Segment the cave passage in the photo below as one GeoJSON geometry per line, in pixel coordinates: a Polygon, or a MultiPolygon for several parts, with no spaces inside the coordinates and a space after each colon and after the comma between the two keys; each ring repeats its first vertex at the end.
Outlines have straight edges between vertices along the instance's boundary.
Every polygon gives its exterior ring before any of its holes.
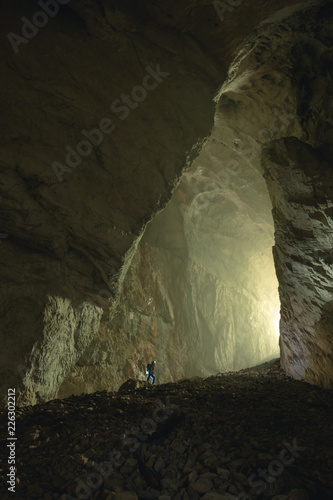
{"type": "Polygon", "coordinates": [[[41,0],[34,2],[15,0],[3,3],[0,27],[4,45],[0,61],[2,130],[0,152],[0,317],[0,436],[1,481],[7,488],[0,499],[9,500],[14,491],[19,499],[188,500],[332,500],[333,496],[333,296],[333,164],[333,3],[329,0],[228,0],[229,5],[211,0],[98,0],[41,0]],[[156,359],[156,384],[146,384],[145,367],[156,359]]]}
{"type": "Polygon", "coordinates": [[[146,0],[132,11],[125,2],[71,2],[31,38],[21,43],[16,54],[7,35],[21,32],[23,19],[47,19],[21,0],[4,9],[3,39],[7,44],[1,74],[6,80],[2,97],[4,116],[1,180],[1,285],[1,399],[5,405],[8,387],[16,387],[19,404],[31,404],[99,390],[116,390],[129,378],[143,380],[147,363],[156,358],[156,384],[197,376],[203,377],[249,367],[280,355],[282,369],[291,377],[330,388],[333,380],[332,231],[333,225],[332,120],[331,70],[332,66],[331,3],[324,0],[294,3],[283,0],[234,9],[224,21],[211,22],[213,6],[191,0],[188,10],[171,0],[165,10],[146,0]],[[66,166],[59,179],[53,167],[66,151],[72,160],[79,150],[84,157],[78,168],[66,166]],[[132,110],[117,113],[124,96],[134,98],[132,110]],[[143,85],[154,71],[158,85],[148,91],[143,85]]]}
{"type": "MultiPolygon", "coordinates": [[[[150,280],[154,295],[151,299],[156,302],[156,314],[164,325],[164,333],[159,342],[164,343],[167,335],[171,339],[180,327],[190,353],[190,358],[185,375],[207,376],[214,373],[242,369],[279,356],[279,309],[278,284],[275,271],[272,252],[274,234],[271,204],[265,181],[253,160],[257,159],[258,147],[254,149],[251,163],[234,147],[230,148],[217,139],[218,132],[214,128],[212,136],[204,144],[199,155],[183,175],[168,205],[149,223],[137,251],[150,260],[150,266],[145,266],[145,280],[150,280]]],[[[172,367],[173,360],[170,356],[165,365],[172,367]]],[[[157,340],[156,346],[157,352],[163,349],[157,340]]],[[[141,275],[136,269],[133,274],[141,275]]]]}
{"type": "MultiPolygon", "coordinates": [[[[184,380],[169,384],[147,385],[143,382],[140,388],[128,385],[115,392],[102,391],[68,398],[64,400],[55,399],[44,404],[20,409],[18,425],[26,430],[20,439],[20,458],[24,456],[24,462],[19,465],[22,479],[17,487],[21,498],[31,499],[56,497],[61,498],[95,498],[90,492],[101,498],[187,500],[265,499],[294,500],[329,500],[333,499],[332,470],[332,455],[333,437],[331,416],[333,408],[331,392],[287,377],[276,362],[269,362],[257,367],[197,380],[184,380]]],[[[7,459],[4,445],[0,450],[4,464],[7,459]]],[[[9,500],[13,496],[9,493],[2,498],[9,500]]],[[[0,415],[5,421],[5,412],[0,411],[0,415]]]]}

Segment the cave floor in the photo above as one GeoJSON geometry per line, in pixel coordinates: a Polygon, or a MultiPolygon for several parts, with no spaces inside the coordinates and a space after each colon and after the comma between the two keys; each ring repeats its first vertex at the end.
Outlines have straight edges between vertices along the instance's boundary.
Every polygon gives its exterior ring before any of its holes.
{"type": "Polygon", "coordinates": [[[7,490],[8,457],[7,438],[7,411],[1,411],[1,499],[88,499],[117,500],[148,499],[233,500],[275,498],[279,500],[333,499],[333,391],[320,388],[286,377],[276,360],[257,367],[236,372],[220,374],[204,379],[195,378],[172,383],[150,386],[142,382],[137,390],[122,388],[118,393],[100,392],[51,401],[34,407],[16,408],[16,453],[17,481],[14,495],[7,490]]]}

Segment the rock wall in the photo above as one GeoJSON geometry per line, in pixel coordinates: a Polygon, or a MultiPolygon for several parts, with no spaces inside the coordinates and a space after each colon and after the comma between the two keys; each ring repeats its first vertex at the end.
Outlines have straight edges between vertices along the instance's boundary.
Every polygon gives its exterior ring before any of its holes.
{"type": "Polygon", "coordinates": [[[25,19],[36,20],[34,4],[16,0],[5,7],[0,29],[6,44],[0,64],[4,84],[1,99],[3,122],[1,150],[0,218],[1,357],[2,394],[15,385],[24,404],[54,398],[60,385],[59,396],[117,386],[129,376],[140,375],[150,355],[161,359],[160,380],[169,380],[189,374],[245,366],[259,350],[260,359],[268,354],[272,327],[269,318],[277,312],[267,310],[273,299],[275,285],[264,286],[269,265],[273,223],[263,174],[272,200],[276,242],[274,252],[281,304],[281,360],[288,374],[328,386],[332,380],[330,259],[331,203],[331,180],[328,165],[331,153],[331,72],[332,11],[330,2],[289,2],[245,4],[222,18],[209,22],[205,2],[188,2],[183,14],[172,0],[164,4],[115,2],[70,1],[38,29],[27,28],[25,19]],[[161,230],[148,230],[140,241],[145,224],[165,206],[184,168],[189,168],[160,222],[168,227],[161,230]],[[224,77],[236,43],[243,42],[214,104],[213,98],[224,77]],[[245,42],[242,38],[278,7],[290,5],[255,29],[245,42]],[[243,32],[235,21],[240,14],[248,23],[243,32]],[[170,228],[168,210],[175,212],[175,228],[170,228]],[[230,304],[235,303],[245,311],[242,317],[230,304]],[[238,349],[246,344],[248,355],[238,349]]]}
{"type": "MultiPolygon", "coordinates": [[[[277,141],[265,153],[266,176],[274,202],[276,235],[276,242],[274,253],[280,284],[281,308],[281,358],[283,366],[292,377],[331,388],[333,379],[333,329],[332,302],[333,254],[332,249],[333,205],[332,201],[333,185],[333,177],[331,169],[332,148],[323,142],[322,147],[313,147],[296,138],[291,138],[277,141]]],[[[330,128],[328,121],[327,125],[328,133],[330,128]]]]}
{"type": "MultiPolygon", "coordinates": [[[[294,80],[298,71],[304,71],[303,65],[298,70],[298,60],[295,56],[305,44],[303,40],[326,21],[327,8],[310,7],[306,13],[299,8],[276,15],[257,29],[240,50],[216,99],[215,123],[210,137],[203,146],[198,156],[188,168],[167,207],[148,225],[135,254],[128,257],[129,268],[119,306],[114,317],[109,320],[108,327],[117,337],[129,340],[119,356],[126,352],[127,364],[122,376],[143,376],[145,363],[153,357],[158,359],[158,378],[162,382],[196,374],[205,376],[215,372],[241,368],[278,355],[277,334],[279,311],[278,286],[272,259],[272,247],[274,243],[272,209],[276,229],[278,223],[276,205],[285,198],[279,191],[272,197],[271,179],[267,175],[266,152],[285,138],[305,138],[302,109],[298,107],[299,91],[294,80]]],[[[306,273],[282,282],[277,261],[282,309],[281,336],[282,362],[288,374],[297,375],[288,365],[284,353],[288,348],[284,317],[286,284],[294,282],[293,296],[297,297],[306,273]]],[[[321,381],[319,372],[326,373],[321,357],[314,361],[318,365],[316,377],[301,375],[311,382],[321,381]]],[[[292,171],[286,182],[286,193],[295,185],[299,176],[292,171]]],[[[298,332],[298,345],[304,342],[303,325],[298,332]]],[[[290,354],[300,363],[298,351],[290,347],[290,354]]],[[[72,385],[80,372],[78,366],[70,378],[72,385]]],[[[279,179],[279,170],[271,165],[272,175],[279,179]]],[[[303,323],[303,315],[297,315],[297,321],[303,323]]],[[[330,364],[330,352],[328,348],[326,362],[330,364]]],[[[317,183],[314,178],[307,181],[313,186],[317,183]]]]}
{"type": "Polygon", "coordinates": [[[24,388],[21,392],[18,399],[19,404],[28,401],[33,404],[57,397],[59,386],[72,368],[91,343],[98,331],[102,310],[96,307],[91,307],[87,302],[80,307],[73,308],[69,300],[56,297],[50,297],[44,310],[42,330],[43,334],[42,340],[34,345],[26,365],[18,367],[20,376],[23,382],[24,388]]]}
{"type": "MultiPolygon", "coordinates": [[[[254,138],[260,147],[261,165],[259,169],[264,175],[272,202],[275,231],[274,259],[278,277],[281,308],[280,334],[281,363],[288,375],[327,387],[332,386],[333,377],[332,269],[332,173],[329,167],[332,157],[332,94],[331,90],[333,15],[332,5],[324,2],[314,5],[309,3],[296,6],[294,15],[285,17],[285,10],[275,15],[260,26],[246,41],[232,65],[218,98],[218,111],[214,131],[219,131],[218,123],[224,133],[219,136],[221,142],[230,144],[233,138],[225,133],[224,122],[233,130],[235,147],[241,141],[250,143],[254,138]]],[[[254,145],[244,152],[250,162],[255,149],[254,145]]]]}
{"type": "MultiPolygon", "coordinates": [[[[0,335],[2,347],[0,359],[3,396],[14,385],[28,403],[35,400],[27,395],[37,391],[45,400],[54,397],[55,388],[81,355],[81,348],[68,355],[64,345],[73,345],[73,332],[78,328],[77,334],[86,348],[95,337],[101,312],[96,307],[113,303],[98,293],[108,286],[110,277],[119,271],[123,263],[123,257],[137,239],[146,223],[156,211],[166,203],[187,157],[195,144],[207,135],[212,125],[214,105],[212,98],[224,75],[220,63],[189,36],[167,28],[152,26],[132,16],[130,9],[116,4],[74,1],[61,7],[57,15],[49,18],[47,25],[32,32],[28,24],[41,9],[30,3],[15,1],[4,9],[2,39],[6,44],[0,72],[5,82],[1,96],[3,126],[1,143],[0,230],[3,235],[0,246],[1,262],[1,318],[0,335]],[[44,340],[51,330],[43,320],[48,310],[50,296],[58,324],[58,342],[52,343],[52,358],[59,360],[35,369],[33,353],[41,353],[41,359],[48,357],[51,344],[44,340]],[[65,307],[75,319],[69,320],[63,312],[65,307]],[[86,328],[84,316],[92,328],[86,328]],[[29,34],[22,43],[22,34],[29,34]]],[[[118,366],[125,362],[118,359],[118,366]]]]}
{"type": "MultiPolygon", "coordinates": [[[[248,42],[250,46],[241,53],[231,72],[228,85],[233,85],[242,78],[253,100],[254,93],[261,93],[265,101],[285,108],[287,112],[283,134],[276,134],[263,146],[262,165],[272,202],[275,231],[274,257],[279,283],[279,291],[281,304],[280,341],[282,366],[290,376],[330,388],[333,380],[332,277],[332,173],[329,166],[332,158],[332,94],[331,89],[332,53],[331,49],[333,29],[331,4],[322,4],[286,20],[282,31],[278,30],[274,36],[264,25],[248,42]],[[264,78],[269,82],[261,85],[264,78]],[[283,36],[284,44],[279,43],[283,36]]],[[[236,110],[243,101],[237,92],[233,99],[236,110]]],[[[266,107],[261,104],[259,108],[262,114],[266,107]]]]}
{"type": "Polygon", "coordinates": [[[220,370],[235,369],[278,353],[274,337],[278,309],[277,284],[271,258],[273,239],[273,222],[270,212],[273,205],[276,244],[274,250],[281,304],[281,346],[282,364],[289,375],[327,386],[332,381],[331,312],[331,177],[328,164],[331,153],[330,102],[328,71],[330,67],[329,32],[330,7],[324,5],[320,7],[308,5],[308,12],[295,7],[293,14],[282,12],[260,26],[246,42],[231,66],[228,77],[218,94],[214,128],[199,155],[184,175],[169,204],[148,226],[128,271],[128,281],[115,317],[108,325],[122,338],[135,338],[127,346],[128,370],[123,374],[141,376],[145,362],[152,356],[159,360],[158,374],[161,382],[195,374],[205,375],[220,370]]]}
{"type": "MultiPolygon", "coordinates": [[[[272,256],[273,236],[273,221],[270,214],[271,204],[262,172],[256,172],[253,163],[247,166],[242,156],[226,146],[221,147],[216,138],[211,138],[204,146],[200,154],[183,176],[168,205],[148,225],[138,246],[125,279],[125,284],[115,316],[107,326],[119,338],[129,338],[126,353],[130,368],[126,375],[143,377],[146,362],[156,357],[158,381],[165,382],[195,375],[206,376],[219,371],[236,370],[279,355],[277,318],[279,310],[278,287],[272,256]],[[227,166],[237,158],[237,176],[235,162],[232,180],[227,181],[227,166]],[[222,158],[221,162],[214,162],[214,158],[222,158]]],[[[218,132],[214,126],[213,135],[217,136],[218,132]]],[[[219,125],[220,134],[226,135],[219,125]]]]}

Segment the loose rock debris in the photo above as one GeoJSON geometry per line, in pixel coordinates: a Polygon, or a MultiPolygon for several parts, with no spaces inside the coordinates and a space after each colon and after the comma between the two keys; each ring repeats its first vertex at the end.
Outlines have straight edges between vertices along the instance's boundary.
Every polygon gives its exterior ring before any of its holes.
{"type": "Polygon", "coordinates": [[[69,499],[134,500],[138,499],[181,500],[243,500],[247,499],[302,500],[318,500],[333,499],[333,391],[321,388],[288,378],[279,367],[280,363],[276,360],[254,368],[221,374],[204,379],[188,379],[173,383],[152,386],[144,383],[127,383],[118,393],[105,391],[57,400],[35,406],[16,408],[16,459],[17,475],[15,495],[7,490],[7,410],[1,410],[1,499],[69,499]]]}

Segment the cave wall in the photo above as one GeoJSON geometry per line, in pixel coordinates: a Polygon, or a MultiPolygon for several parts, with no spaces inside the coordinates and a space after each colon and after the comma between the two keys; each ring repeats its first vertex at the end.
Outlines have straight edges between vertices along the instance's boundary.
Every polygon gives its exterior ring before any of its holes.
{"type": "Polygon", "coordinates": [[[245,130],[251,128],[261,144],[261,166],[272,202],[275,233],[274,259],[278,278],[281,307],[280,333],[281,363],[288,375],[327,387],[332,387],[332,345],[333,341],[332,306],[332,173],[331,169],[332,155],[332,8],[331,4],[323,3],[298,12],[281,22],[281,11],[257,29],[254,35],[249,37],[231,66],[227,80],[220,91],[218,104],[222,117],[239,129],[245,115],[245,130]]]}
{"type": "Polygon", "coordinates": [[[257,108],[264,117],[267,102],[285,110],[283,134],[277,133],[264,143],[262,149],[262,167],[272,202],[275,231],[274,257],[278,280],[281,305],[280,336],[281,366],[293,377],[326,387],[332,387],[332,344],[333,340],[332,307],[332,172],[331,168],[332,156],[332,32],[332,4],[322,4],[289,18],[274,34],[263,25],[254,37],[250,38],[231,69],[225,88],[229,86],[233,88],[242,80],[248,94],[244,100],[244,93],[236,90],[227,106],[236,114],[244,111],[244,102],[256,100],[255,94],[262,96],[262,101],[257,103],[257,108]],[[261,85],[264,78],[269,82],[261,85]]]}
{"type": "MultiPolygon", "coordinates": [[[[198,146],[210,134],[215,111],[215,126],[210,140],[220,142],[227,154],[243,156],[241,173],[236,170],[238,181],[252,187],[263,181],[257,172],[264,174],[272,202],[276,241],[274,252],[281,304],[281,348],[283,365],[288,374],[328,386],[332,381],[330,267],[331,196],[329,171],[331,134],[330,47],[332,35],[330,2],[272,2],[244,3],[222,19],[204,2],[187,2],[183,12],[176,2],[97,2],[72,0],[15,51],[7,36],[9,31],[21,34],[23,16],[32,19],[38,8],[32,3],[15,0],[5,7],[1,19],[2,44],[1,75],[3,79],[0,204],[1,257],[1,394],[6,394],[7,386],[16,386],[22,403],[33,403],[60,395],[116,387],[128,376],[141,374],[144,362],[151,354],[166,360],[161,375],[165,380],[191,373],[198,360],[195,350],[203,346],[189,314],[188,324],[180,322],[192,335],[193,352],[188,352],[188,338],[177,325],[174,303],[186,300],[189,312],[193,306],[193,292],[199,282],[217,279],[193,259],[186,270],[197,284],[191,288],[183,280],[187,247],[175,255],[141,238],[146,223],[165,206],[183,169],[189,167],[198,153],[198,146]],[[88,130],[104,130],[101,144],[82,144],[88,130]],[[155,273],[162,258],[164,267],[179,271],[177,294],[173,277],[155,273]],[[286,9],[254,30],[258,23],[286,4],[286,9]],[[231,61],[229,75],[214,104],[213,99],[231,61]],[[308,153],[316,159],[309,165],[302,158],[308,153]],[[295,183],[295,200],[287,193],[295,183]],[[121,316],[127,303],[129,315],[121,316]],[[232,51],[242,43],[235,57],[232,51]],[[262,167],[259,160],[263,149],[262,167]]],[[[189,217],[201,195],[176,202],[180,225],[187,208],[189,217]]],[[[260,208],[260,199],[239,199],[259,214],[268,213],[260,208]]],[[[238,207],[232,189],[227,194],[225,185],[222,198],[228,206],[238,207]]],[[[262,221],[269,247],[271,218],[262,221]]],[[[209,165],[209,170],[225,179],[223,168],[209,165]]],[[[222,196],[206,186],[207,198],[222,196]]],[[[101,134],[95,131],[89,142],[101,141],[101,134]]],[[[224,363],[222,358],[211,369],[224,363]]]]}
{"type": "MultiPolygon", "coordinates": [[[[320,248],[321,243],[329,244],[330,222],[326,222],[327,232],[320,241],[321,227],[327,219],[316,206],[317,200],[313,195],[322,184],[326,186],[325,197],[330,196],[331,187],[326,166],[326,177],[320,180],[315,168],[312,177],[305,177],[294,169],[294,160],[285,151],[277,164],[266,153],[284,141],[302,141],[310,143],[312,134],[304,124],[303,107],[304,91],[298,83],[309,71],[308,66],[299,65],[300,52],[307,62],[307,52],[312,44],[319,47],[314,53],[326,52],[325,58],[320,58],[324,73],[315,87],[318,93],[323,86],[328,90],[327,76],[329,57],[328,21],[330,12],[327,7],[314,7],[308,2],[308,10],[304,12],[303,6],[277,14],[263,24],[246,41],[232,64],[227,78],[216,99],[215,126],[196,159],[186,166],[186,171],[166,208],[148,225],[134,255],[128,258],[129,265],[120,303],[107,326],[120,338],[125,339],[127,364],[122,376],[143,376],[145,363],[152,358],[158,358],[158,379],[163,382],[195,374],[205,375],[257,363],[278,353],[275,335],[278,308],[277,283],[271,257],[274,218],[276,244],[274,250],[281,304],[281,336],[282,364],[288,374],[316,383],[329,385],[331,360],[330,333],[329,273],[324,281],[324,299],[317,311],[317,284],[330,269],[308,269],[305,261],[296,277],[294,271],[288,274],[291,246],[297,254],[307,233],[301,231],[294,242],[285,221],[292,216],[305,221],[304,216],[285,202],[289,191],[302,193],[307,182],[308,203],[316,214],[317,236],[310,241],[316,256],[332,255],[328,249],[320,248]],[[285,313],[287,301],[302,302],[305,290],[307,313],[299,307],[288,313],[294,325],[288,329],[285,313]],[[302,359],[308,325],[313,322],[313,342],[319,342],[316,351],[309,345],[307,362],[302,359]],[[310,297],[307,282],[310,274],[314,295],[310,297]],[[318,33],[323,33],[323,46],[317,41],[318,33]],[[280,219],[280,203],[287,214],[280,219]],[[299,373],[296,367],[308,367],[299,373]],[[282,276],[280,259],[285,268],[282,276]],[[280,247],[286,247],[282,256],[280,247]]],[[[314,114],[321,130],[329,115],[320,108],[314,114]]],[[[80,372],[78,365],[69,378],[73,387],[80,372]]],[[[325,211],[330,215],[330,202],[326,199],[325,211]]],[[[309,150],[308,164],[314,164],[309,150]]],[[[326,147],[327,162],[331,151],[326,147]]]]}
{"type": "Polygon", "coordinates": [[[297,61],[290,76],[290,84],[297,96],[295,107],[302,129],[302,136],[283,138],[270,144],[263,153],[263,165],[268,187],[274,207],[275,237],[274,257],[280,285],[281,311],[281,357],[282,365],[290,376],[327,387],[332,387],[333,368],[332,263],[332,230],[333,226],[332,209],[333,188],[332,165],[332,144],[333,140],[332,121],[332,40],[333,36],[332,15],[332,4],[325,4],[306,19],[306,30],[292,48],[293,61],[297,61]]]}
{"type": "MultiPolygon", "coordinates": [[[[272,255],[273,237],[273,220],[271,216],[271,203],[262,173],[258,169],[258,146],[253,152],[252,162],[248,164],[232,144],[228,146],[217,139],[218,134],[226,138],[227,133],[219,124],[213,128],[212,137],[204,145],[199,155],[183,175],[169,203],[147,226],[129,267],[117,311],[109,326],[119,338],[128,338],[127,357],[131,366],[130,376],[143,376],[146,361],[157,358],[157,374],[159,383],[195,375],[208,376],[216,372],[241,369],[279,355],[277,318],[279,311],[278,287],[272,255]]],[[[234,138],[235,131],[229,131],[234,138]]],[[[78,377],[78,367],[74,373],[78,377]]]]}
{"type": "MultiPolygon", "coordinates": [[[[313,147],[306,142],[292,137],[278,141],[265,151],[265,173],[274,204],[276,235],[274,254],[280,285],[281,309],[281,364],[292,377],[327,387],[331,387],[333,378],[333,335],[332,296],[333,260],[332,243],[333,211],[332,199],[333,187],[331,138],[324,137],[321,146],[313,147]]],[[[328,119],[326,132],[331,133],[328,119]]],[[[328,113],[331,106],[327,100],[326,104],[328,113]]]]}
{"type": "Polygon", "coordinates": [[[0,198],[2,209],[0,217],[1,231],[6,237],[1,240],[1,317],[0,336],[3,348],[0,355],[2,394],[6,394],[7,386],[15,386],[21,394],[21,401],[36,402],[38,397],[31,397],[33,386],[43,400],[55,397],[55,388],[48,385],[53,378],[55,387],[76,364],[84,349],[76,349],[75,355],[68,355],[65,346],[71,351],[76,337],[86,348],[99,331],[100,306],[110,305],[112,298],[99,295],[99,291],[108,287],[109,280],[122,266],[124,256],[140,235],[145,224],[158,209],[166,203],[187,157],[195,144],[206,136],[212,125],[214,105],[212,98],[224,74],[220,64],[191,37],[174,30],[155,26],[133,17],[130,10],[109,2],[96,6],[95,2],[74,1],[61,7],[57,15],[24,43],[14,45],[7,36],[9,31],[21,35],[24,24],[21,17],[31,20],[40,9],[31,3],[15,1],[3,9],[2,42],[6,43],[1,60],[1,76],[4,82],[1,98],[2,115],[1,170],[0,198]],[[57,317],[57,343],[49,333],[53,330],[52,315],[57,317]],[[47,358],[52,350],[53,363],[36,362],[47,358]],[[76,318],[68,321],[64,309],[76,318]]]}

